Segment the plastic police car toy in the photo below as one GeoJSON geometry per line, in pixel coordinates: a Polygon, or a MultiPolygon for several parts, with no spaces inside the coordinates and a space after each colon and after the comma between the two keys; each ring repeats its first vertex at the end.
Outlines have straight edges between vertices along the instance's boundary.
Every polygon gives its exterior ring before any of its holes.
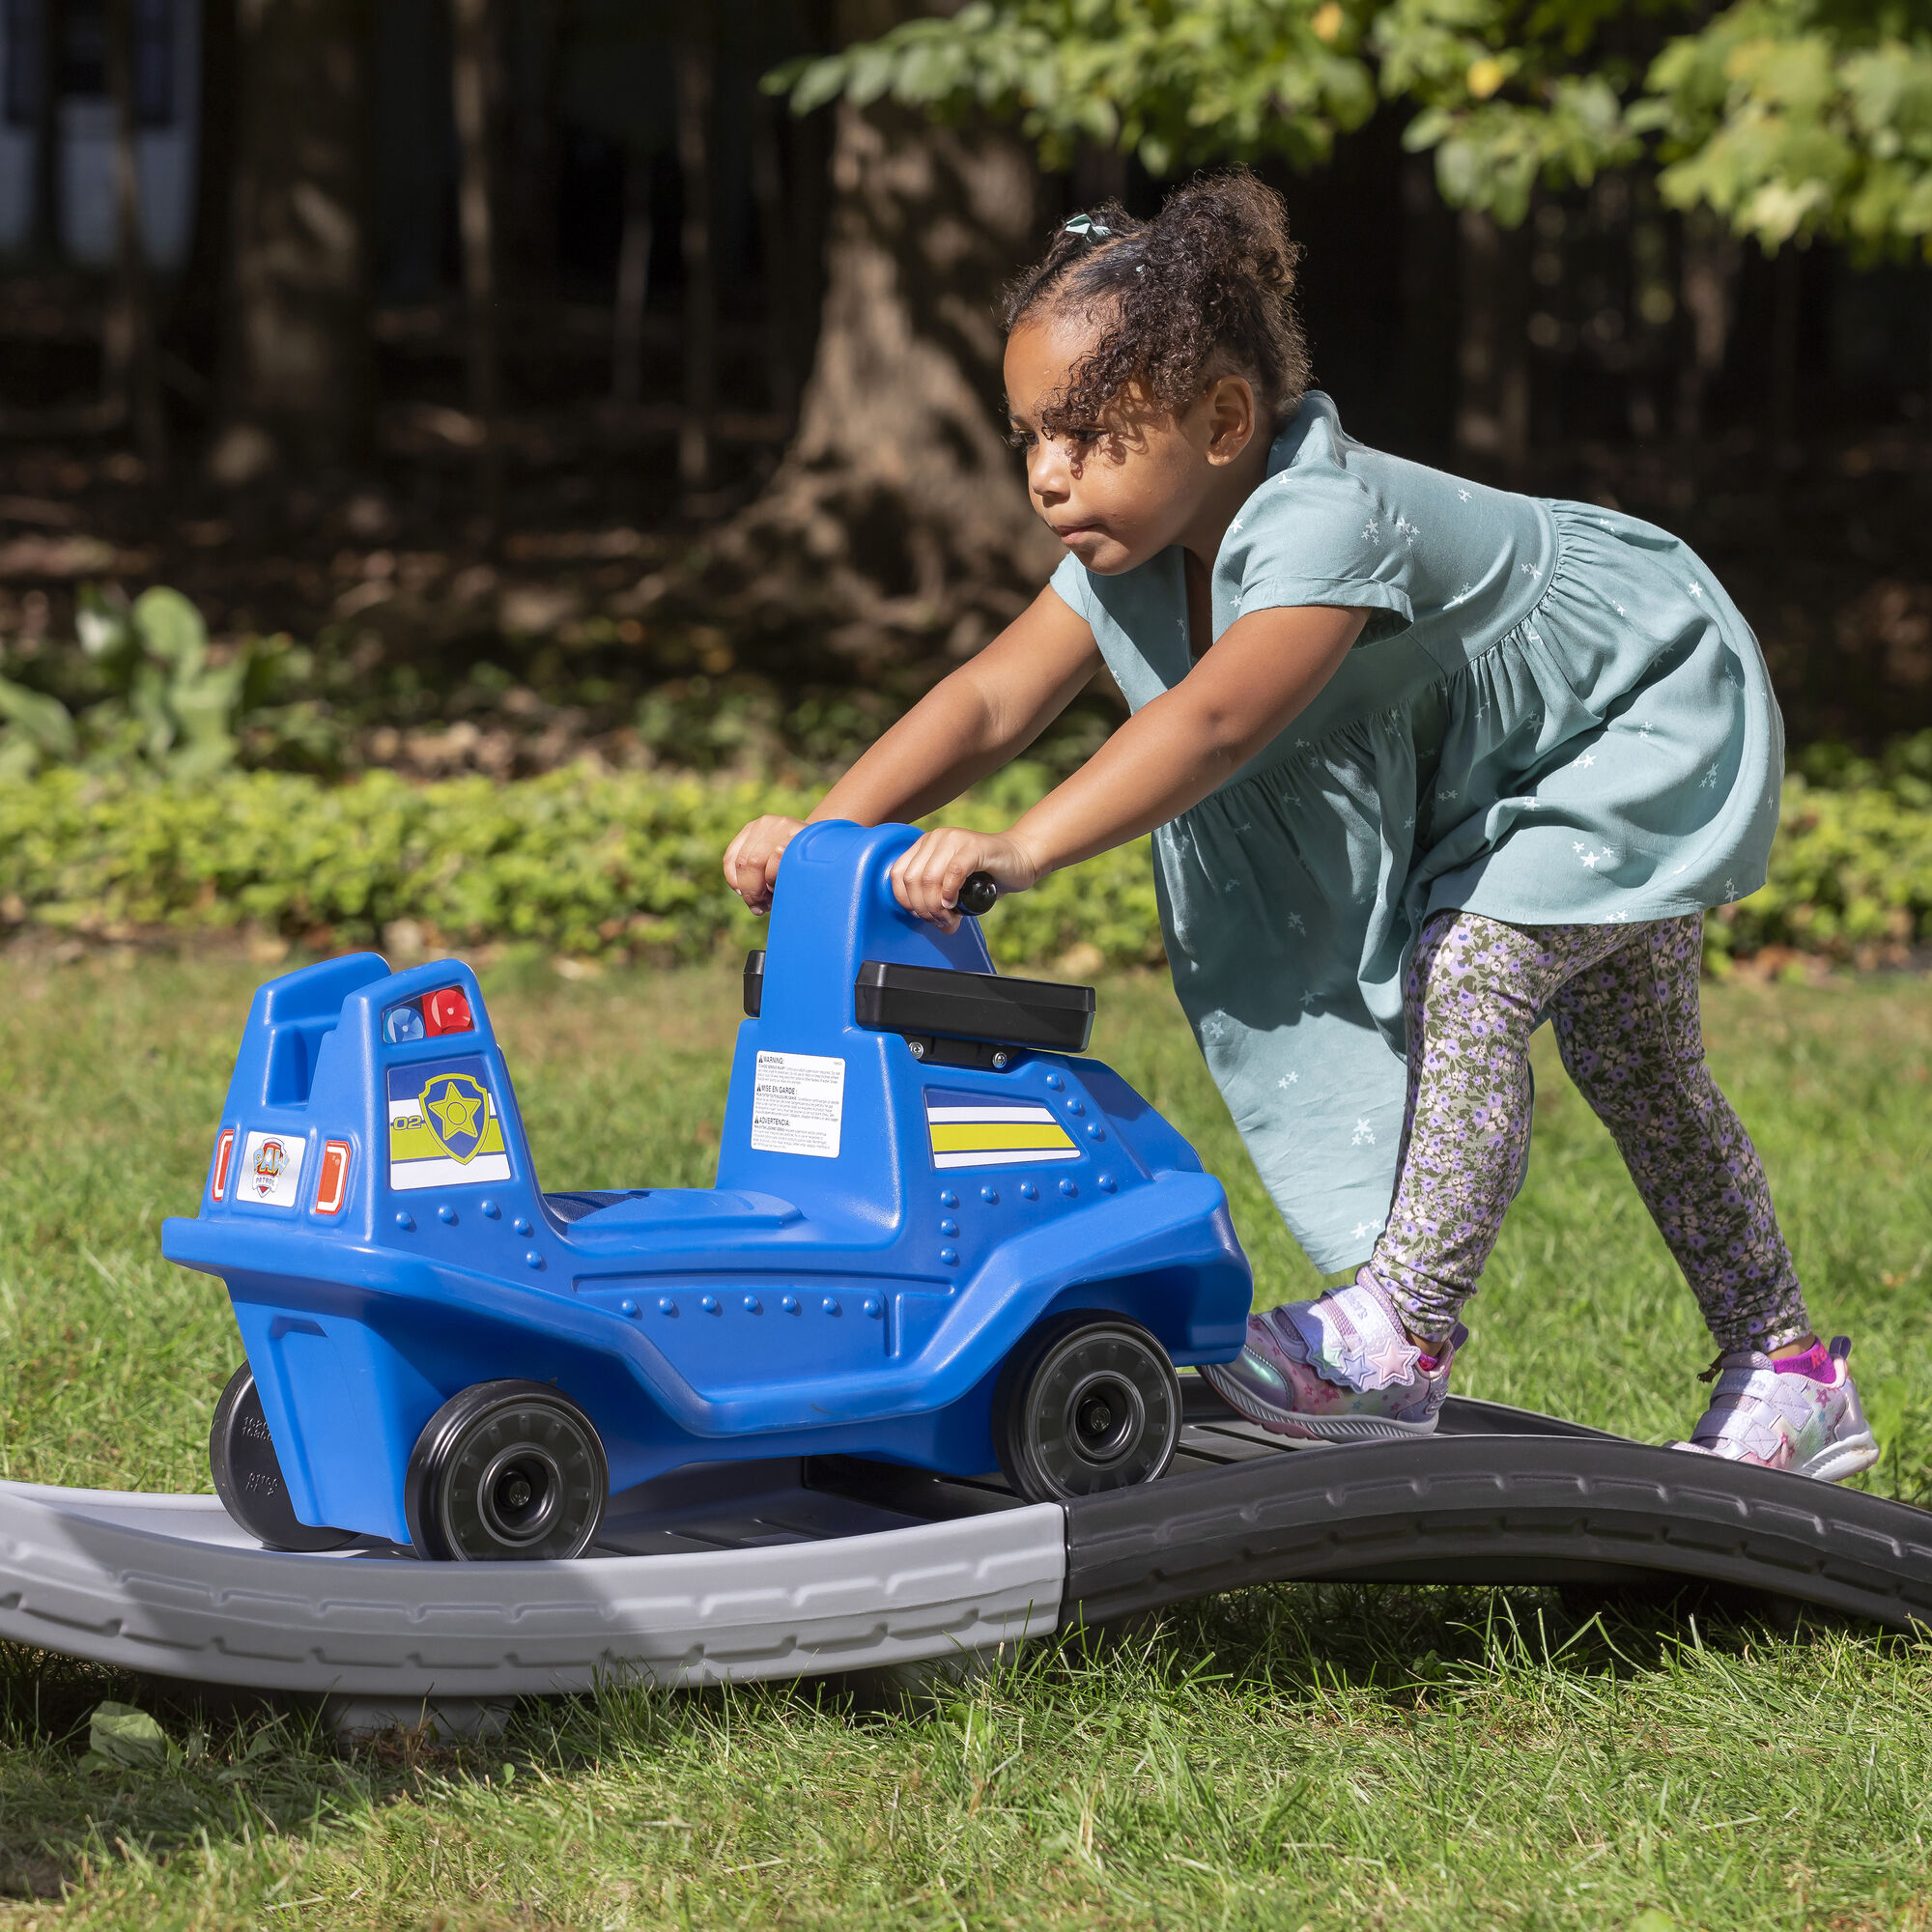
{"type": "Polygon", "coordinates": [[[565,1558],[592,1545],[609,1496],[683,1464],[838,1454],[961,1475],[998,1466],[1033,1501],[1092,1494],[1158,1477],[1173,1456],[1182,1417],[1175,1366],[1232,1358],[1241,1345],[1252,1282],[1221,1188],[1179,1135],[1108,1067],[1086,1058],[1093,990],[995,976],[976,920],[948,936],[897,907],[886,872],[914,832],[826,823],[802,832],[786,852],[764,954],[751,955],[715,1188],[546,1194],[540,1189],[507,1070],[471,971],[450,960],[391,974],[376,954],[347,955],[281,978],[258,991],[242,1038],[198,1217],[166,1222],[164,1253],[227,1283],[247,1356],[218,1404],[210,1452],[216,1491],[238,1524],[269,1546],[315,1551],[371,1536],[441,1559],[565,1558]]]}

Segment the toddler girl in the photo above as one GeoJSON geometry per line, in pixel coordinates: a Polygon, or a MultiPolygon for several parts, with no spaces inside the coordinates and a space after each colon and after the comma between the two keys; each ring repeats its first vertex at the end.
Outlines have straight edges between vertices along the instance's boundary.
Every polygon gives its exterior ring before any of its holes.
{"type": "MultiPolygon", "coordinates": [[[[1698,1008],[1701,912],[1760,885],[1778,812],[1782,728],[1755,639],[1717,581],[1682,543],[1627,516],[1492,491],[1353,442],[1310,374],[1292,298],[1296,254],[1278,197],[1240,173],[1182,187],[1145,224],[1113,206],[1071,219],[1009,298],[1005,383],[1034,504],[1069,553],[1037,601],[980,655],[941,683],[835,784],[813,816],[874,823],[929,813],[1030,744],[1105,662],[1133,715],[1086,764],[1002,835],[931,831],[893,869],[900,903],[951,929],[966,876],[983,868],[1008,892],[1149,831],[1174,983],[1208,1064],[1289,1228],[1323,1272],[1356,1268],[1350,1285],[1251,1319],[1240,1357],[1203,1373],[1237,1410],[1281,1435],[1332,1440],[1422,1435],[1435,1429],[1469,1299],[1524,1170],[1531,1117],[1530,1033],[1551,1018],[1565,1067],[1614,1137],[1719,1345],[1715,1395],[1690,1447],[1836,1481],[1877,1459],[1839,1341],[1817,1340],[1751,1142],[1704,1065],[1698,1008]]],[[[795,820],[765,816],[741,830],[724,860],[728,882],[763,911],[795,820]]]]}

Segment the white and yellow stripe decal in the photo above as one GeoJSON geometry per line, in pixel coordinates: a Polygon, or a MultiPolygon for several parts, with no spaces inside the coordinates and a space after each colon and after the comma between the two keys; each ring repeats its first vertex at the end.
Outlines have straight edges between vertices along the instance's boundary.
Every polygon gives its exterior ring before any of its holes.
{"type": "Polygon", "coordinates": [[[1077,1159],[1081,1151],[1045,1106],[1034,1103],[960,1104],[927,1099],[926,1116],[934,1167],[943,1169],[1077,1159]]]}

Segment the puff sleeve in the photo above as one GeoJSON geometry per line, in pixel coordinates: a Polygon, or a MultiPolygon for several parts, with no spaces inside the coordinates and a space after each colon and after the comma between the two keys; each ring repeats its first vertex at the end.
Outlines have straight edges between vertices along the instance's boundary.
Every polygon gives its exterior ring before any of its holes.
{"type": "Polygon", "coordinates": [[[1388,611],[1404,626],[1414,619],[1410,582],[1416,530],[1406,517],[1386,504],[1365,479],[1337,467],[1296,466],[1274,475],[1250,498],[1223,547],[1217,569],[1217,588],[1227,600],[1229,619],[1266,608],[1322,605],[1388,611]]]}

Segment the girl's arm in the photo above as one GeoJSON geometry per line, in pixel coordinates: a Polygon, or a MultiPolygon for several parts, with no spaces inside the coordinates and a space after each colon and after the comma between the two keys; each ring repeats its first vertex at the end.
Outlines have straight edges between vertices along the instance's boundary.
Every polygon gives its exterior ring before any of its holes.
{"type": "MultiPolygon", "coordinates": [[[[810,820],[846,819],[865,825],[915,818],[939,808],[1028,747],[1091,679],[1100,661],[1091,627],[1048,587],[1023,614],[973,659],[943,680],[871,746],[824,796],[810,820]]],[[[727,882],[755,913],[768,910],[782,850],[805,821],[770,814],[744,827],[727,849],[723,866],[727,882]]]]}
{"type": "Polygon", "coordinates": [[[1168,821],[1208,795],[1269,743],[1308,705],[1344,661],[1369,615],[1366,611],[1312,606],[1264,610],[1236,620],[1180,683],[1140,709],[1086,764],[1022,816],[1004,837],[941,828],[927,834],[898,860],[891,872],[895,895],[905,908],[951,930],[958,923],[957,894],[969,874],[985,869],[1008,891],[1024,890],[1055,870],[1132,838],[1168,821]]]}

